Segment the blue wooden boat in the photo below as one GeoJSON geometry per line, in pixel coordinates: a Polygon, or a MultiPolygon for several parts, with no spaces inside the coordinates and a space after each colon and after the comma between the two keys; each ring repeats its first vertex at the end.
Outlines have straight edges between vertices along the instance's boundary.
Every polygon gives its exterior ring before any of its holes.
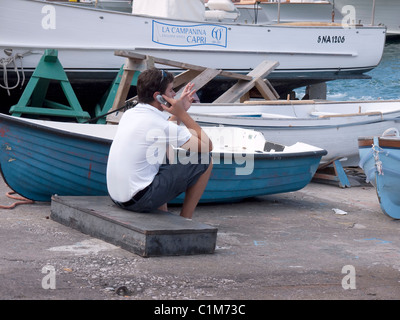
{"type": "MultiPolygon", "coordinates": [[[[64,196],[80,196],[107,195],[106,176],[106,166],[110,146],[117,128],[115,125],[85,124],[26,119],[0,114],[0,137],[1,145],[0,162],[2,175],[9,187],[22,196],[35,201],[50,201],[53,194],[64,196]]],[[[235,128],[216,127],[206,129],[214,144],[213,158],[214,164],[211,178],[200,202],[227,202],[238,201],[244,198],[299,190],[308,184],[316,171],[322,156],[326,154],[325,150],[301,143],[285,146],[267,142],[261,133],[251,130],[235,128]],[[235,136],[240,138],[231,139],[235,136]]],[[[180,196],[172,202],[181,203],[184,197],[180,196]]]]}
{"type": "Polygon", "coordinates": [[[376,189],[377,194],[381,209],[387,215],[395,219],[400,219],[400,138],[397,129],[397,136],[360,137],[358,140],[360,159],[360,166],[364,171],[367,179],[376,189]]]}

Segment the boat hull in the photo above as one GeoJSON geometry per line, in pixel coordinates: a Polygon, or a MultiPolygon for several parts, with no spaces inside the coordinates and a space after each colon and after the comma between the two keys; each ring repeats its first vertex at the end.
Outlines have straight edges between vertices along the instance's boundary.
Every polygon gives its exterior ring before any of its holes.
{"type": "MultiPolygon", "coordinates": [[[[71,132],[73,127],[86,128],[95,128],[100,131],[113,130],[117,126],[103,125],[69,124],[59,124],[64,127],[50,127],[38,121],[35,122],[0,114],[0,137],[2,152],[0,156],[1,171],[5,181],[14,191],[29,199],[37,201],[50,201],[52,195],[57,194],[61,196],[76,196],[107,195],[106,170],[109,149],[115,132],[111,132],[107,137],[71,132]]],[[[227,202],[238,201],[249,197],[295,191],[305,187],[310,181],[314,174],[325,151],[317,148],[313,148],[306,152],[256,154],[245,157],[240,153],[231,153],[225,154],[213,153],[213,159],[214,165],[210,180],[200,202],[227,202]]],[[[183,203],[183,195],[176,199],[171,203],[183,203]]]]}
{"type": "Polygon", "coordinates": [[[24,121],[0,115],[1,148],[3,152],[0,157],[1,169],[5,182],[16,192],[29,199],[37,201],[50,201],[52,194],[77,196],[82,195],[92,196],[99,195],[107,195],[105,176],[107,158],[111,141],[70,134],[66,134],[24,121]]]}
{"type": "Polygon", "coordinates": [[[400,101],[372,101],[338,102],[292,101],[272,101],[267,104],[258,104],[193,105],[189,111],[194,120],[203,126],[213,126],[217,125],[236,126],[262,132],[266,138],[288,146],[298,139],[304,142],[327,150],[328,154],[321,159],[324,163],[341,157],[343,166],[358,166],[359,159],[357,139],[362,135],[379,135],[391,126],[400,130],[400,101]]]}
{"type": "Polygon", "coordinates": [[[360,161],[360,166],[364,171],[369,182],[375,187],[382,212],[390,217],[396,219],[400,219],[400,191],[399,187],[400,183],[400,138],[387,137],[361,138],[358,141],[359,145],[360,161]]]}
{"type": "MultiPolygon", "coordinates": [[[[90,79],[113,79],[125,60],[114,55],[114,50],[132,50],[136,52],[218,69],[247,73],[264,60],[280,61],[279,67],[270,74],[269,79],[278,81],[291,82],[296,76],[300,86],[305,83],[349,77],[361,77],[363,73],[375,68],[381,61],[385,40],[385,27],[371,27],[343,28],[339,25],[335,26],[254,25],[238,24],[225,24],[217,22],[198,22],[157,18],[69,5],[32,0],[0,0],[0,28],[3,32],[0,42],[0,58],[8,58],[3,49],[13,49],[12,55],[20,54],[24,56],[22,60],[26,76],[33,71],[45,49],[58,49],[59,58],[71,81],[82,81],[90,79]]],[[[13,65],[9,65],[9,78],[14,77],[13,65]]]]}
{"type": "MultiPolygon", "coordinates": [[[[239,175],[235,174],[238,167],[243,168],[243,165],[238,165],[234,158],[217,155],[213,155],[213,170],[208,184],[204,192],[200,202],[204,203],[211,202],[236,202],[251,197],[275,194],[296,191],[305,187],[311,180],[317,169],[321,159],[321,154],[315,154],[315,156],[311,154],[291,157],[274,156],[270,157],[255,156],[251,174],[239,175]]],[[[182,203],[184,198],[185,194],[182,194],[177,198],[170,203],[182,203]]]]}

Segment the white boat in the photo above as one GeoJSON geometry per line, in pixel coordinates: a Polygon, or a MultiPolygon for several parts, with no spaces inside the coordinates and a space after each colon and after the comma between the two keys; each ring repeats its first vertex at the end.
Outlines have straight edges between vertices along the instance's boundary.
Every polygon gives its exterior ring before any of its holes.
{"type": "Polygon", "coordinates": [[[71,81],[113,79],[124,62],[123,58],[114,56],[114,50],[121,49],[201,65],[217,69],[246,73],[264,60],[279,61],[280,65],[268,77],[271,81],[291,83],[296,79],[298,87],[310,83],[346,77],[358,77],[379,65],[383,52],[386,32],[384,27],[360,27],[345,29],[339,25],[315,24],[298,26],[292,25],[250,25],[204,21],[186,21],[131,14],[39,0],[0,0],[0,59],[6,67],[9,78],[15,75],[12,59],[18,67],[21,62],[26,76],[33,72],[45,49],[50,48],[59,50],[59,58],[71,81]]]}
{"type": "Polygon", "coordinates": [[[192,117],[202,126],[218,125],[229,126],[238,126],[262,132],[266,138],[282,144],[290,144],[298,139],[306,143],[325,149],[328,153],[321,161],[326,162],[339,158],[343,159],[342,164],[348,166],[357,166],[359,161],[357,140],[359,136],[376,136],[390,127],[400,129],[400,101],[353,101],[347,102],[305,101],[272,101],[259,104],[193,104],[189,111],[192,117]]]}
{"type": "MultiPolygon", "coordinates": [[[[335,6],[338,10],[342,11],[343,7],[349,5],[354,7],[355,11],[355,22],[358,23],[360,22],[365,25],[373,24],[378,25],[385,25],[387,28],[387,35],[389,36],[400,35],[400,2],[397,0],[379,0],[375,2],[375,11],[373,5],[373,0],[365,1],[367,0],[334,0],[334,2],[335,6]]],[[[333,0],[329,0],[332,2],[333,0]]]]}

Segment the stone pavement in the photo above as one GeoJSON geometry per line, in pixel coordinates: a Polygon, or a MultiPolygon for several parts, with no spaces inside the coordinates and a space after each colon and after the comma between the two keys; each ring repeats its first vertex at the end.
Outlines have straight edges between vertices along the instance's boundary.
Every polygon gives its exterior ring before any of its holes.
{"type": "MultiPolygon", "coordinates": [[[[50,219],[50,203],[39,203],[20,205],[10,210],[0,208],[0,300],[90,299],[113,300],[217,300],[322,299],[346,299],[353,300],[400,299],[400,220],[394,220],[382,214],[374,188],[364,183],[345,189],[326,184],[312,183],[305,188],[297,192],[253,198],[239,203],[200,205],[195,212],[195,220],[218,228],[217,245],[215,254],[144,258],[60,224],[50,219]]],[[[10,189],[0,180],[0,205],[6,205],[15,202],[4,195],[10,189]]],[[[170,212],[179,213],[179,207],[171,207],[170,212]]]]}

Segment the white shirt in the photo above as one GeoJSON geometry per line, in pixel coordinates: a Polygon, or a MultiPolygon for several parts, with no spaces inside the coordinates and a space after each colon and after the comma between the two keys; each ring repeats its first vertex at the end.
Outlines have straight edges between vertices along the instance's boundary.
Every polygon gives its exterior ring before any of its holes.
{"type": "Polygon", "coordinates": [[[163,112],[148,104],[138,104],[137,106],[125,112],[119,123],[117,132],[111,146],[107,166],[107,186],[109,194],[112,199],[121,202],[129,201],[135,194],[146,187],[151,184],[156,174],[158,173],[160,165],[164,163],[168,143],[175,147],[180,147],[191,138],[191,134],[185,126],[179,126],[175,123],[168,120],[170,114],[163,112]]]}

